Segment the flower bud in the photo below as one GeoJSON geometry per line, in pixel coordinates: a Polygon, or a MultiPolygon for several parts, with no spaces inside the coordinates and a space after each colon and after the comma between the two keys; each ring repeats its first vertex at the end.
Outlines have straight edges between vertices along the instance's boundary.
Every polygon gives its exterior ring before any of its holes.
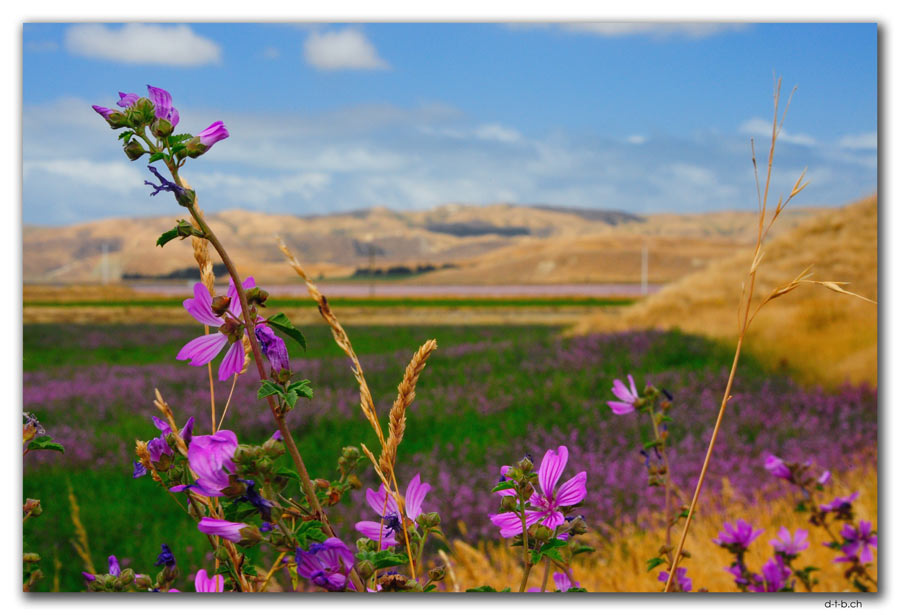
{"type": "Polygon", "coordinates": [[[316,488],[326,490],[330,488],[330,482],[325,479],[318,478],[314,481],[316,488]]]}
{"type": "Polygon", "coordinates": [[[285,447],[283,443],[277,440],[269,439],[262,446],[263,453],[268,457],[272,459],[276,459],[285,453],[285,447]]]}
{"type": "Polygon", "coordinates": [[[360,451],[357,447],[353,446],[346,446],[342,448],[341,456],[349,462],[355,461],[360,458],[360,451]]]}
{"type": "Polygon", "coordinates": [[[137,588],[143,590],[149,590],[152,585],[152,579],[147,575],[141,574],[137,574],[134,581],[137,588]]]}
{"type": "Polygon", "coordinates": [[[439,566],[428,571],[428,576],[430,581],[434,582],[438,582],[442,580],[445,576],[446,570],[444,566],[439,566]]]}
{"type": "Polygon", "coordinates": [[[570,529],[569,533],[573,535],[578,535],[587,533],[588,528],[585,521],[583,516],[579,515],[573,522],[570,529]]]}
{"type": "Polygon", "coordinates": [[[424,528],[435,528],[440,526],[441,522],[441,518],[438,512],[432,512],[430,513],[423,513],[417,518],[417,522],[424,528]]]}
{"type": "Polygon", "coordinates": [[[257,527],[253,525],[248,525],[240,529],[240,534],[242,538],[237,544],[244,547],[254,546],[262,540],[262,535],[257,527]]]}
{"type": "Polygon", "coordinates": [[[151,123],[155,118],[155,109],[153,103],[149,99],[141,97],[129,109],[130,112],[135,123],[139,125],[145,125],[151,123]]]}
{"type": "Polygon", "coordinates": [[[135,579],[135,574],[133,570],[129,568],[125,568],[118,576],[118,581],[122,587],[126,586],[132,583],[135,579]]]}
{"type": "Polygon", "coordinates": [[[506,495],[501,497],[500,510],[502,512],[511,512],[516,510],[517,504],[517,500],[516,496],[506,495]]]}
{"type": "Polygon", "coordinates": [[[347,477],[347,481],[351,489],[358,489],[362,487],[361,479],[354,474],[352,474],[347,477]]]}
{"type": "Polygon", "coordinates": [[[246,297],[249,305],[254,303],[256,304],[265,307],[265,301],[268,299],[269,295],[268,291],[263,290],[258,287],[255,287],[246,292],[246,297]]]}
{"type": "Polygon", "coordinates": [[[212,299],[211,308],[214,314],[221,316],[227,311],[229,306],[230,306],[231,298],[227,296],[217,296],[212,299]]]}
{"type": "Polygon", "coordinates": [[[375,569],[373,563],[367,560],[360,560],[355,566],[356,570],[359,575],[364,581],[369,579],[375,572],[375,569]]]}
{"type": "Polygon", "coordinates": [[[236,478],[234,475],[229,475],[229,485],[221,490],[226,497],[237,497],[245,494],[247,490],[246,484],[236,478]]]}
{"type": "Polygon", "coordinates": [[[151,125],[151,131],[156,137],[163,138],[172,134],[174,127],[170,121],[164,118],[157,118],[151,125]]]}
{"type": "Polygon", "coordinates": [[[25,503],[23,507],[23,514],[31,513],[31,517],[37,517],[41,515],[43,511],[40,500],[28,498],[25,503]]]}
{"type": "Polygon", "coordinates": [[[516,466],[524,473],[530,473],[533,469],[533,463],[531,459],[527,456],[521,459],[516,466]]]}
{"type": "Polygon", "coordinates": [[[129,160],[134,161],[138,159],[147,152],[140,143],[140,142],[135,139],[131,139],[124,147],[124,151],[129,160]]]}
{"type": "Polygon", "coordinates": [[[23,563],[38,563],[41,559],[40,555],[36,553],[23,553],[23,563]]]}
{"type": "Polygon", "coordinates": [[[376,542],[368,538],[359,538],[356,542],[357,551],[360,552],[376,551],[379,548],[376,542]]]}
{"type": "Polygon", "coordinates": [[[228,561],[229,557],[228,550],[223,546],[219,546],[215,552],[215,556],[218,560],[223,561],[228,561]]]}
{"type": "Polygon", "coordinates": [[[533,531],[535,539],[542,541],[546,541],[550,539],[552,535],[552,530],[549,528],[541,524],[535,526],[533,531]]]}

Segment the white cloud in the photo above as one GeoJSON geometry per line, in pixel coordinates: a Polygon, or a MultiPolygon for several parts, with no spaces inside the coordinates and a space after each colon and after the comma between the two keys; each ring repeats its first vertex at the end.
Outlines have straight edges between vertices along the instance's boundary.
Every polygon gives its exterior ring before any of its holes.
{"type": "Polygon", "coordinates": [[[581,22],[575,23],[562,24],[561,27],[566,30],[588,33],[606,37],[620,37],[642,35],[647,35],[658,38],[680,37],[694,39],[706,38],[726,32],[738,30],[745,28],[747,24],[737,23],[708,23],[704,22],[690,23],[616,22],[581,22]]]}
{"type": "Polygon", "coordinates": [[[272,60],[276,59],[280,57],[280,51],[276,48],[272,46],[268,46],[263,50],[262,54],[265,59],[272,60]]]}
{"type": "Polygon", "coordinates": [[[59,46],[55,41],[30,41],[25,44],[25,50],[39,53],[43,52],[52,52],[58,50],[59,46]]]}
{"type": "Polygon", "coordinates": [[[98,188],[118,193],[128,193],[142,186],[143,178],[139,170],[125,162],[98,162],[86,159],[53,159],[49,160],[23,161],[23,182],[26,186],[32,181],[46,182],[51,180],[47,178],[47,174],[59,176],[79,184],[83,187],[98,188]]]}
{"type": "Polygon", "coordinates": [[[337,31],[319,32],[313,31],[306,40],[304,46],[304,57],[308,64],[320,70],[334,70],[355,69],[372,70],[389,68],[388,63],[379,57],[376,49],[360,30],[352,28],[337,31]]]}
{"type": "Polygon", "coordinates": [[[846,149],[878,149],[878,137],[877,132],[869,132],[853,135],[846,135],[839,140],[839,146],[846,149]]]}
{"type": "Polygon", "coordinates": [[[220,63],[222,54],[220,46],[214,42],[196,34],[188,25],[159,25],[136,23],[130,23],[118,28],[100,24],[81,24],[68,27],[65,36],[65,48],[73,54],[130,64],[157,64],[175,66],[197,66],[220,63]]]}
{"type": "Polygon", "coordinates": [[[513,23],[508,26],[514,29],[529,29],[539,27],[554,27],[566,32],[607,37],[647,36],[658,39],[678,38],[699,39],[706,38],[724,33],[746,29],[749,25],[744,23],[684,22],[596,22],[584,21],[581,22],[543,23],[513,23]]]}
{"type": "Polygon", "coordinates": [[[480,125],[475,129],[474,134],[479,139],[491,141],[496,141],[504,143],[515,143],[522,140],[522,135],[514,129],[494,123],[490,124],[480,125]]]}
{"type": "Polygon", "coordinates": [[[629,136],[625,139],[627,143],[635,145],[641,145],[647,142],[647,137],[640,135],[635,134],[629,136]]]}
{"type": "MultiPolygon", "coordinates": [[[[742,123],[738,129],[741,133],[766,139],[767,141],[771,139],[772,131],[772,121],[757,117],[754,117],[742,123]]],[[[817,144],[816,139],[809,135],[792,133],[782,129],[778,136],[780,142],[806,146],[812,146],[817,144]]]]}
{"type": "Polygon", "coordinates": [[[194,172],[190,174],[192,187],[200,193],[201,190],[226,192],[229,196],[229,202],[240,207],[259,209],[276,200],[295,195],[305,199],[310,199],[327,187],[331,181],[330,175],[322,173],[298,173],[281,175],[270,178],[217,172],[194,172]]]}

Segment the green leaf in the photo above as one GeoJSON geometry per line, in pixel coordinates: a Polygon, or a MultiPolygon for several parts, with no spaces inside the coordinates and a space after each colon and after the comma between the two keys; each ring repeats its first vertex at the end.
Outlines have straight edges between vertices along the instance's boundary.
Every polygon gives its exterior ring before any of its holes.
{"type": "Polygon", "coordinates": [[[586,545],[578,545],[572,549],[573,555],[577,555],[583,553],[591,553],[595,551],[593,547],[586,545]]]}
{"type": "Polygon", "coordinates": [[[495,492],[506,489],[515,489],[516,483],[512,481],[507,480],[499,483],[492,489],[492,493],[495,492]]]}
{"type": "Polygon", "coordinates": [[[279,313],[272,316],[267,319],[268,324],[295,340],[306,350],[306,341],[303,335],[290,321],[283,313],[279,313]]]}
{"type": "Polygon", "coordinates": [[[565,546],[567,544],[566,541],[558,539],[559,538],[554,538],[549,541],[542,546],[541,549],[542,552],[545,552],[557,547],[565,546]]]}
{"type": "Polygon", "coordinates": [[[542,556],[541,552],[537,550],[533,550],[532,552],[531,550],[531,561],[533,565],[537,565],[540,560],[542,556]]]}
{"type": "Polygon", "coordinates": [[[655,557],[647,560],[647,570],[648,572],[652,570],[656,567],[660,565],[665,563],[665,559],[659,557],[655,557]]]}
{"type": "Polygon", "coordinates": [[[313,389],[311,388],[309,380],[304,380],[295,382],[289,385],[288,390],[296,393],[299,397],[303,397],[309,399],[313,399],[313,389]]]}
{"type": "Polygon", "coordinates": [[[285,396],[283,390],[270,381],[266,380],[262,382],[257,394],[258,395],[257,399],[261,399],[273,395],[285,396]]]}
{"type": "Polygon", "coordinates": [[[151,155],[148,162],[151,163],[155,162],[164,158],[165,158],[165,154],[161,152],[158,152],[151,155]]]}
{"type": "Polygon", "coordinates": [[[552,548],[545,551],[542,550],[544,555],[549,558],[555,561],[560,562],[564,562],[564,558],[557,548],[552,548]]]}
{"type": "Polygon", "coordinates": [[[179,236],[178,231],[176,227],[161,234],[157,240],[156,245],[163,246],[170,241],[177,238],[179,236]]]}
{"type": "Polygon", "coordinates": [[[276,475],[285,477],[300,482],[300,477],[298,473],[292,469],[287,467],[281,467],[276,470],[276,475]]]}
{"type": "Polygon", "coordinates": [[[587,590],[583,588],[579,587],[570,587],[567,591],[566,593],[575,592],[580,592],[587,593],[587,590]]]}
{"type": "Polygon", "coordinates": [[[54,450],[62,453],[65,452],[64,446],[56,442],[53,442],[51,437],[44,435],[33,439],[28,446],[28,450],[54,450]]]}
{"type": "Polygon", "coordinates": [[[298,396],[296,392],[289,389],[286,394],[282,393],[282,395],[286,401],[288,408],[292,408],[295,406],[298,399],[298,396]]]}
{"type": "Polygon", "coordinates": [[[169,145],[173,147],[176,145],[193,138],[193,135],[185,133],[169,136],[168,139],[169,145]]]}
{"type": "Polygon", "coordinates": [[[472,592],[492,592],[496,593],[497,590],[487,585],[476,587],[465,590],[467,593],[472,592]]]}
{"type": "Polygon", "coordinates": [[[435,590],[437,586],[433,583],[430,583],[423,588],[423,592],[428,593],[426,592],[431,592],[435,590]]]}
{"type": "Polygon", "coordinates": [[[118,135],[118,139],[120,139],[127,143],[134,134],[134,132],[129,130],[126,130],[118,135]]]}
{"type": "Polygon", "coordinates": [[[386,568],[401,566],[408,563],[408,557],[404,554],[399,554],[388,550],[376,551],[378,552],[368,551],[358,552],[355,557],[360,561],[365,560],[371,562],[376,570],[386,568]]]}
{"type": "Polygon", "coordinates": [[[322,531],[323,523],[315,520],[301,522],[294,534],[301,546],[305,551],[311,543],[322,543],[329,537],[322,531]]]}

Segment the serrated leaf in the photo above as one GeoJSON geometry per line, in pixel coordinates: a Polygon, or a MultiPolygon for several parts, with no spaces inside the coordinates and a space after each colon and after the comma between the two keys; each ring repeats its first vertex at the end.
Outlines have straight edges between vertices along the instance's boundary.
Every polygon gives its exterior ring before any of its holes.
{"type": "Polygon", "coordinates": [[[532,550],[534,551],[531,551],[531,561],[533,565],[537,565],[540,560],[542,556],[541,552],[536,550],[532,550]]]}
{"type": "Polygon", "coordinates": [[[176,239],[179,235],[176,227],[161,234],[157,240],[156,245],[161,246],[161,247],[172,240],[176,239]]]}
{"type": "Polygon", "coordinates": [[[492,489],[492,493],[495,492],[506,489],[515,489],[516,485],[514,481],[504,481],[499,483],[492,489]]]}
{"type": "Polygon", "coordinates": [[[288,407],[288,408],[292,408],[295,406],[298,399],[298,396],[296,392],[289,389],[286,393],[282,393],[288,407]]]}
{"type": "Polygon", "coordinates": [[[322,522],[314,520],[311,520],[300,523],[294,532],[294,535],[300,544],[301,548],[306,549],[313,543],[323,543],[328,537],[322,530],[322,522]]]}
{"type": "Polygon", "coordinates": [[[273,395],[278,395],[282,397],[285,395],[282,389],[270,381],[267,380],[262,382],[257,394],[257,399],[261,399],[273,395]]]}
{"type": "Polygon", "coordinates": [[[28,450],[54,450],[63,453],[65,452],[64,446],[57,442],[53,442],[51,437],[44,435],[36,438],[31,441],[28,446],[28,450]]]}
{"type": "Polygon", "coordinates": [[[492,592],[496,594],[497,590],[487,585],[483,585],[475,588],[465,589],[466,593],[473,592],[492,592]]]}
{"type": "Polygon", "coordinates": [[[119,134],[117,138],[123,140],[127,143],[134,134],[134,132],[129,130],[127,130],[119,134]]]}
{"type": "Polygon", "coordinates": [[[356,553],[356,558],[361,561],[365,560],[370,562],[376,570],[386,568],[401,566],[409,562],[406,555],[386,550],[380,551],[365,551],[356,553]]]}
{"type": "Polygon", "coordinates": [[[305,351],[307,347],[305,338],[301,332],[297,329],[283,313],[279,313],[273,316],[272,316],[267,319],[268,324],[290,337],[299,343],[305,351]]]}
{"type": "Polygon", "coordinates": [[[193,138],[193,135],[186,133],[182,133],[177,135],[172,135],[168,137],[168,141],[170,146],[174,146],[190,139],[193,138]]]}
{"type": "Polygon", "coordinates": [[[564,546],[567,544],[566,541],[557,538],[553,538],[541,547],[541,551],[544,552],[554,548],[564,546]]]}
{"type": "Polygon", "coordinates": [[[164,158],[165,158],[165,154],[161,152],[157,152],[153,154],[150,157],[148,162],[151,163],[155,162],[164,158]]]}
{"type": "Polygon", "coordinates": [[[543,552],[543,555],[551,559],[558,562],[564,562],[564,559],[562,555],[559,550],[555,548],[551,548],[543,552]]]}
{"type": "Polygon", "coordinates": [[[651,571],[656,567],[660,565],[665,563],[664,559],[659,557],[655,557],[647,560],[647,572],[651,571]]]}
{"type": "Polygon", "coordinates": [[[241,568],[243,574],[250,576],[256,576],[258,573],[256,566],[252,564],[246,563],[241,568]]]}
{"type": "Polygon", "coordinates": [[[303,397],[309,399],[313,399],[313,389],[311,388],[309,380],[304,380],[295,382],[289,385],[288,390],[296,393],[299,397],[303,397]]]}

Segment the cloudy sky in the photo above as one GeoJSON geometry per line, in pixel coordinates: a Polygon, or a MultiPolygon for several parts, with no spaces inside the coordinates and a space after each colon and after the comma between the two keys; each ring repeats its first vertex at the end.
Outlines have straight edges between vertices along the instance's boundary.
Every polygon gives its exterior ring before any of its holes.
{"type": "Polygon", "coordinates": [[[235,208],[314,215],[384,205],[397,209],[421,209],[448,202],[546,204],[626,210],[636,213],[754,208],[756,202],[749,143],[755,137],[759,154],[765,150],[771,126],[773,70],[784,77],[785,95],[797,85],[776,158],[777,191],[787,191],[805,166],[811,185],[796,203],[837,205],[874,192],[877,184],[877,33],[875,24],[576,23],[570,24],[64,24],[26,23],[23,32],[23,223],[57,225],[109,217],[158,214],[175,206],[166,196],[148,197],[146,163],[126,160],[113,133],[90,105],[115,106],[118,91],[145,93],[147,83],[170,90],[181,116],[180,131],[197,133],[215,120],[224,120],[232,136],[183,169],[206,212],[235,208]]]}

